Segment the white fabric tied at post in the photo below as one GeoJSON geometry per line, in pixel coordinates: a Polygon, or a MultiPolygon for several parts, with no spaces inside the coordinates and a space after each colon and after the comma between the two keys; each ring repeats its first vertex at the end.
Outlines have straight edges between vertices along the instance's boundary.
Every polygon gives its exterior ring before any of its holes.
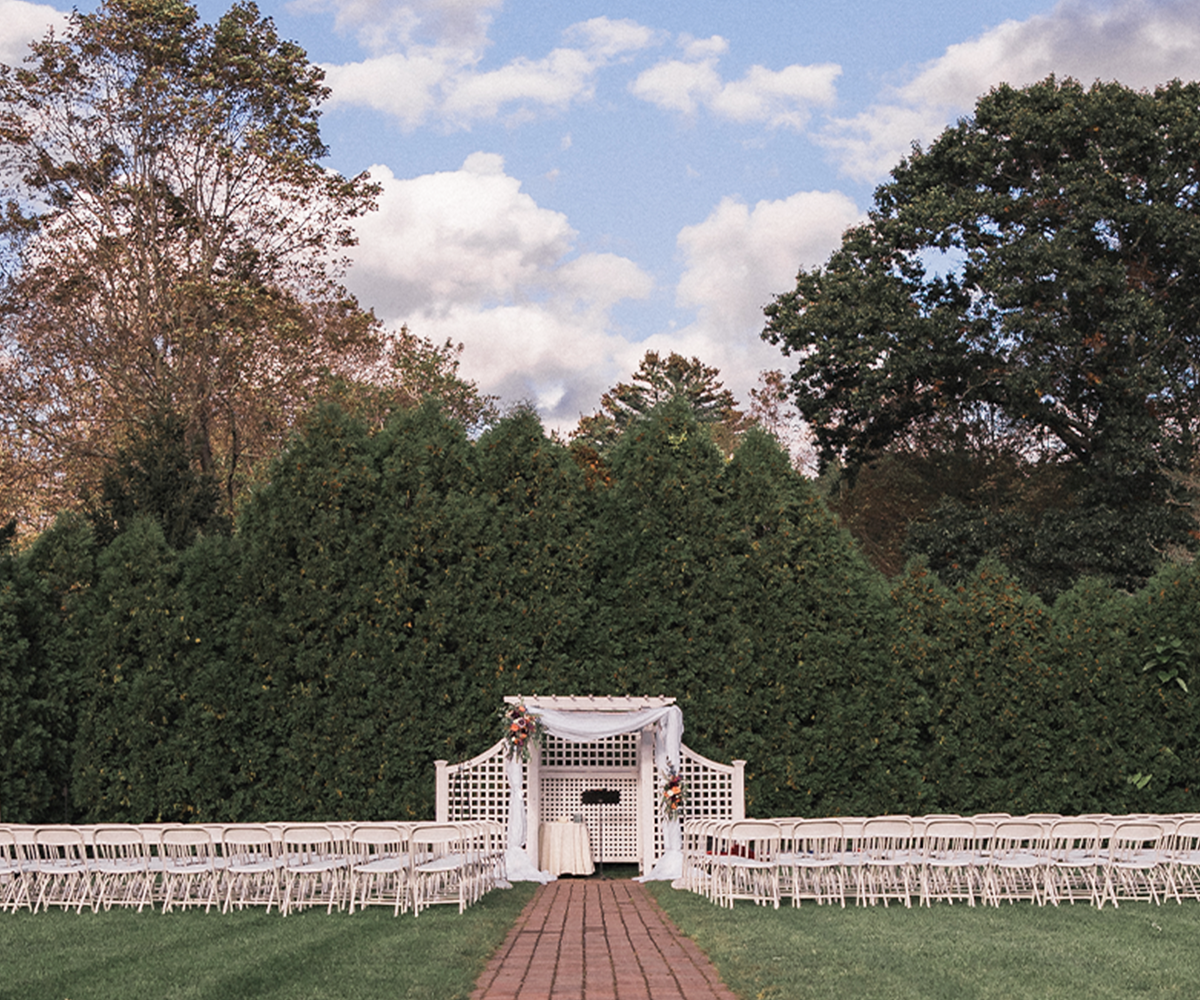
{"type": "Polygon", "coordinates": [[[530,860],[524,848],[527,840],[527,824],[522,789],[522,760],[519,752],[508,755],[504,765],[510,788],[510,804],[508,822],[506,858],[506,871],[509,881],[535,881],[545,883],[555,878],[548,872],[539,871],[530,860]]]}
{"type": "MultiPolygon", "coordinates": [[[[655,735],[654,749],[656,766],[661,776],[681,772],[682,712],[677,707],[675,713],[669,714],[659,721],[655,735]]],[[[682,825],[679,815],[670,814],[663,824],[664,851],[649,873],[641,877],[640,881],[661,880],[676,880],[682,877],[683,869],[682,840],[682,825]]]]}
{"type": "MultiPolygon", "coordinates": [[[[656,764],[664,774],[664,763],[679,770],[683,729],[682,710],[676,705],[625,712],[568,711],[551,709],[531,711],[542,731],[569,742],[594,742],[615,736],[640,731],[652,725],[658,724],[655,745],[656,764]]],[[[534,868],[523,849],[527,836],[526,810],[522,790],[521,759],[511,755],[505,765],[510,788],[507,861],[510,879],[526,881],[547,881],[553,877],[534,868]]],[[[669,820],[664,830],[666,852],[646,879],[677,878],[679,875],[657,874],[673,856],[673,863],[682,873],[682,840],[679,819],[669,820]]]]}

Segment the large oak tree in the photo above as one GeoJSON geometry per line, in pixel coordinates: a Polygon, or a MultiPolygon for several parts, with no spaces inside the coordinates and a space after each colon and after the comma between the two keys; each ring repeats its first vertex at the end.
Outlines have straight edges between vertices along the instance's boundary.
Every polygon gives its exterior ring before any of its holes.
{"type": "Polygon", "coordinates": [[[1062,466],[1075,478],[1074,511],[1055,534],[1070,538],[1078,572],[1104,572],[1132,581],[1144,576],[1166,547],[1188,540],[1175,477],[1193,462],[1200,409],[1200,85],[1175,82],[1146,93],[1112,83],[1091,86],[1051,78],[1023,90],[1001,85],[979,101],[973,115],[948,129],[926,149],[916,147],[878,190],[867,222],[849,231],[826,265],[799,272],[796,287],[768,306],[765,336],[797,361],[790,385],[800,411],[814,430],[823,458],[856,468],[893,448],[912,448],[942,428],[986,427],[1028,460],[1062,466]]]}

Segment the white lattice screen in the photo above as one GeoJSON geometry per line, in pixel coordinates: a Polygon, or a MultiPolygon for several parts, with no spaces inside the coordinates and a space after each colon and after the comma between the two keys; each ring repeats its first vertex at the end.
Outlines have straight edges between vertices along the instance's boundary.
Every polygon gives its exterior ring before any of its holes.
{"type": "Polygon", "coordinates": [[[445,819],[451,822],[479,819],[495,820],[506,826],[508,820],[510,791],[505,770],[505,743],[501,741],[474,759],[446,768],[447,793],[447,807],[445,819]]]}
{"type": "Polygon", "coordinates": [[[547,735],[543,741],[541,751],[541,766],[543,770],[612,768],[625,769],[636,772],[639,764],[638,759],[639,733],[621,734],[596,743],[575,743],[547,735]]]}
{"type": "Polygon", "coordinates": [[[581,813],[587,826],[594,859],[605,862],[640,862],[642,855],[638,818],[639,765],[638,760],[639,734],[631,732],[593,743],[575,743],[548,736],[544,739],[541,751],[540,779],[541,785],[539,819],[546,823],[581,813]],[[620,792],[620,802],[612,805],[582,805],[583,791],[602,789],[620,792]]]}
{"type": "MultiPolygon", "coordinates": [[[[684,745],[681,748],[681,772],[686,788],[686,797],[682,818],[685,826],[689,819],[707,818],[722,819],[741,818],[741,803],[737,802],[734,785],[735,768],[705,758],[684,745]]],[[[655,822],[654,858],[660,858],[663,851],[662,824],[655,822]]],[[[660,795],[667,776],[654,767],[655,785],[660,795]]]]}

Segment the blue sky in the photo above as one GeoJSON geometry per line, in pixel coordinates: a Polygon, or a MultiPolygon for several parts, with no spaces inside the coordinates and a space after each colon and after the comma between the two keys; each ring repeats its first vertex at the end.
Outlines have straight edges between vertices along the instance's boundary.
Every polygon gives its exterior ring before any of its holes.
{"type": "MultiPolygon", "coordinates": [[[[533,402],[549,427],[570,428],[615,381],[628,378],[647,349],[679,352],[720,368],[726,384],[744,402],[763,369],[787,367],[787,359],[759,339],[762,306],[791,286],[797,267],[820,264],[869,205],[873,191],[914,140],[928,142],[996,83],[1027,84],[1053,73],[1086,81],[1116,79],[1136,87],[1200,75],[1200,5],[1190,2],[937,2],[847,2],[837,5],[757,0],[647,4],[529,0],[265,0],[259,8],[326,69],[333,94],[322,119],[332,167],[347,174],[368,170],[384,185],[379,210],[363,222],[348,286],[388,324],[464,345],[461,370],[507,404],[533,402]]],[[[0,61],[18,61],[26,41],[69,6],[0,0],[0,61]]],[[[206,21],[218,17],[226,5],[205,0],[198,5],[206,21]]]]}

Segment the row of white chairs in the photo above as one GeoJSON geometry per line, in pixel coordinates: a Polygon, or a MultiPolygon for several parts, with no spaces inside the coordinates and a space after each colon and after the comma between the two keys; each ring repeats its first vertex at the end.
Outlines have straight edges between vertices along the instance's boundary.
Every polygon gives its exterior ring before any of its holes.
{"type": "Polygon", "coordinates": [[[460,913],[491,889],[506,885],[505,830],[492,820],[466,823],[89,825],[24,826],[0,825],[0,910],[90,907],[94,911],[119,906],[137,908],[159,905],[163,912],[192,907],[229,909],[259,906],[286,914],[313,905],[353,910],[373,905],[391,906],[395,915],[412,910],[415,915],[431,905],[457,904],[460,913]]]}
{"type": "Polygon", "coordinates": [[[759,820],[690,820],[684,823],[684,870],[681,885],[727,907],[742,898],[778,908],[783,898],[798,906],[805,899],[845,906],[847,897],[861,905],[965,901],[969,906],[1026,900],[1038,904],[1086,901],[1099,908],[1125,900],[1200,899],[1200,815],[1079,816],[986,814],[969,817],[951,815],[759,820]]]}

